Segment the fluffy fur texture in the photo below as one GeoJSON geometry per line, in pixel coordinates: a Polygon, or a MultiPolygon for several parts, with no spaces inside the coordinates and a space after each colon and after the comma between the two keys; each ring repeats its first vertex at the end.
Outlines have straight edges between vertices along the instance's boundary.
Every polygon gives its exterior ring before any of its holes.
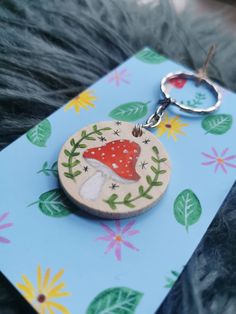
{"type": "MultiPolygon", "coordinates": [[[[148,45],[169,57],[194,69],[200,67],[204,60],[209,46],[213,43],[217,43],[218,51],[209,69],[209,75],[232,89],[236,86],[236,77],[233,70],[236,65],[234,54],[236,50],[236,42],[222,18],[227,12],[214,12],[214,14],[203,14],[196,16],[195,8],[192,2],[182,14],[177,16],[167,0],[162,0],[159,7],[151,3],[141,6],[134,0],[39,0],[35,1],[25,0],[2,0],[0,10],[0,145],[1,149],[64,103],[144,46],[148,45]]],[[[182,275],[161,309],[160,313],[190,314],[236,313],[235,288],[236,276],[235,271],[235,254],[230,251],[235,250],[236,236],[235,214],[232,209],[235,204],[236,187],[228,200],[182,275]]],[[[1,281],[0,313],[28,313],[21,310],[1,281]]]]}
{"type": "Polygon", "coordinates": [[[147,45],[156,49],[169,57],[187,65],[194,69],[202,65],[208,47],[213,43],[218,43],[218,53],[214,60],[216,66],[212,66],[209,71],[212,76],[231,88],[235,86],[236,79],[232,71],[232,63],[236,63],[233,56],[236,46],[236,42],[231,40],[230,36],[222,26],[221,12],[211,15],[195,16],[193,4],[183,13],[178,17],[167,0],[163,0],[160,5],[156,6],[152,3],[141,6],[134,0],[53,0],[49,1],[41,0],[34,1],[26,0],[2,0],[0,11],[0,123],[1,127],[0,138],[0,148],[2,148],[52,112],[69,99],[88,86],[137,51],[147,45]]]}

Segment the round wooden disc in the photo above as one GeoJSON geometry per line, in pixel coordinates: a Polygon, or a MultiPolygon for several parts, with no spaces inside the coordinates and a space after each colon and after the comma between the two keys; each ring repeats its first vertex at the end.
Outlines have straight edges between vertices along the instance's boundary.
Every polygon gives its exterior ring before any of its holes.
{"type": "Polygon", "coordinates": [[[58,164],[59,180],[65,192],[68,196],[79,208],[83,209],[92,214],[100,217],[114,219],[125,218],[137,215],[145,211],[156,204],[167,188],[170,178],[170,163],[169,158],[162,144],[153,134],[144,129],[141,137],[135,137],[132,133],[134,125],[126,122],[112,121],[106,122],[100,122],[83,128],[67,140],[62,149],[59,155],[58,164]]]}

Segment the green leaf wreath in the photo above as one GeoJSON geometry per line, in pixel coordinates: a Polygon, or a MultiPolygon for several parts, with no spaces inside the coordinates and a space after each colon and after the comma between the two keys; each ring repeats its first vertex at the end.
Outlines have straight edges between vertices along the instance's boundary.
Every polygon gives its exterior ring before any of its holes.
{"type": "Polygon", "coordinates": [[[151,167],[151,169],[153,173],[153,177],[149,175],[146,176],[146,178],[147,186],[140,185],[138,189],[138,194],[134,197],[130,192],[125,195],[123,199],[119,199],[118,195],[114,193],[108,198],[109,199],[104,200],[109,206],[111,209],[115,210],[117,209],[117,205],[124,205],[127,207],[131,208],[135,208],[135,201],[141,198],[152,199],[152,195],[150,195],[150,191],[155,187],[162,186],[163,182],[159,180],[160,175],[166,173],[166,170],[161,169],[161,164],[167,160],[166,158],[160,158],[158,148],[155,146],[153,146],[152,149],[154,153],[153,157],[152,155],[152,160],[154,163],[151,167]]]}
{"type": "Polygon", "coordinates": [[[81,138],[76,142],[73,137],[70,141],[71,149],[66,149],[65,148],[64,153],[67,158],[67,161],[62,163],[62,167],[63,166],[68,170],[64,172],[65,176],[70,179],[75,180],[76,177],[81,174],[81,171],[77,169],[78,170],[74,170],[76,166],[80,164],[80,160],[76,158],[80,155],[79,149],[82,149],[87,147],[87,145],[82,142],[87,141],[94,141],[97,139],[92,135],[99,135],[99,136],[103,135],[103,131],[107,131],[112,129],[109,127],[102,128],[98,129],[96,125],[93,125],[93,131],[87,133],[84,129],[81,133],[81,138]]]}

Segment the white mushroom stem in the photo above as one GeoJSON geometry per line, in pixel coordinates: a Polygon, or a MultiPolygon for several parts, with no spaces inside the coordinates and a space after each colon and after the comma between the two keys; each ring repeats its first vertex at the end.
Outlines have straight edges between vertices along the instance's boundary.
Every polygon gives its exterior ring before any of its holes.
{"type": "Polygon", "coordinates": [[[80,192],[79,192],[82,198],[93,201],[97,199],[105,182],[106,178],[106,176],[101,173],[103,172],[97,171],[94,175],[87,179],[81,187],[80,192]]]}
{"type": "MultiPolygon", "coordinates": [[[[86,180],[82,185],[79,191],[80,196],[85,199],[93,201],[97,199],[98,198],[107,178],[110,178],[115,181],[119,183],[127,184],[134,183],[135,181],[122,178],[115,173],[112,169],[105,165],[101,162],[97,160],[89,158],[85,159],[87,160],[88,164],[95,168],[97,170],[96,173],[86,180]]],[[[117,164],[115,163],[111,165],[113,169],[117,168],[117,164]]]]}

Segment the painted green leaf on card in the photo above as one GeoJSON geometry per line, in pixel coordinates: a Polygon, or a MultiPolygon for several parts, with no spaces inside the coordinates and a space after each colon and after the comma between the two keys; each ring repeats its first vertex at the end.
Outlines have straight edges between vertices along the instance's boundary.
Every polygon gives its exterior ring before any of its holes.
{"type": "Polygon", "coordinates": [[[195,224],[199,219],[201,215],[202,211],[201,205],[199,200],[192,190],[188,189],[186,189],[179,194],[175,200],[174,205],[174,214],[176,219],[180,224],[184,225],[187,231],[188,231],[189,226],[195,224]]]}
{"type": "Polygon", "coordinates": [[[109,113],[109,116],[117,120],[131,122],[129,121],[134,121],[144,117],[147,114],[148,110],[148,101],[147,103],[139,102],[129,102],[131,103],[127,103],[120,105],[114,109],[109,113]]]}
{"type": "Polygon", "coordinates": [[[159,64],[167,60],[165,57],[159,54],[153,50],[150,49],[146,49],[139,52],[135,55],[136,58],[143,62],[151,64],[159,64]]]}
{"type": "Polygon", "coordinates": [[[143,294],[137,291],[124,287],[113,288],[107,289],[100,293],[95,298],[90,304],[87,310],[86,314],[134,314],[137,307],[143,295],[143,294]]]}
{"type": "MultiPolygon", "coordinates": [[[[191,100],[187,100],[185,104],[188,107],[195,108],[199,107],[203,103],[206,98],[206,95],[202,93],[198,92],[199,93],[196,93],[194,98],[191,100]]],[[[184,104],[183,100],[182,102],[181,100],[181,104],[184,104]]]]}
{"type": "Polygon", "coordinates": [[[45,119],[26,133],[26,135],[29,141],[33,144],[40,147],[45,147],[46,145],[46,143],[49,138],[51,134],[51,125],[49,121],[50,120],[45,119]]]}
{"type": "Polygon", "coordinates": [[[55,176],[56,178],[58,175],[58,168],[57,161],[55,162],[50,166],[48,162],[46,161],[45,161],[42,167],[43,168],[36,173],[39,173],[37,174],[42,173],[47,176],[50,176],[51,174],[55,176]]]}
{"type": "Polygon", "coordinates": [[[206,132],[206,134],[209,133],[216,135],[221,135],[225,133],[231,128],[233,121],[233,119],[231,115],[227,114],[216,114],[208,116],[202,120],[202,126],[203,128],[206,132]]]}
{"type": "Polygon", "coordinates": [[[169,289],[173,287],[176,281],[180,274],[180,273],[174,270],[171,270],[171,276],[167,277],[166,278],[166,283],[164,287],[166,288],[170,288],[169,289]]]}
{"type": "Polygon", "coordinates": [[[60,189],[54,189],[40,195],[39,200],[29,205],[30,206],[31,206],[37,203],[39,208],[45,215],[53,217],[63,217],[69,215],[71,212],[70,208],[71,206],[68,202],[68,198],[64,195],[60,189]]]}

